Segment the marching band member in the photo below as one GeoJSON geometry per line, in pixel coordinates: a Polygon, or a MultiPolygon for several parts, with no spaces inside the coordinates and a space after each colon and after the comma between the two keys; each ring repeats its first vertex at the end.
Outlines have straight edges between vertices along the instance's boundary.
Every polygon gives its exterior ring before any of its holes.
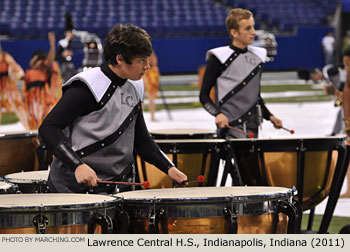
{"type": "MultiPolygon", "coordinates": [[[[92,193],[115,193],[115,187],[98,184],[98,180],[109,181],[131,181],[134,164],[134,150],[146,161],[156,166],[176,182],[181,183],[186,180],[187,176],[178,170],[159,148],[149,135],[144,119],[141,105],[144,89],[142,77],[149,66],[148,58],[152,52],[152,47],[149,35],[144,30],[132,25],[117,24],[109,32],[104,43],[104,52],[105,64],[100,67],[96,67],[76,75],[63,85],[63,95],[61,99],[45,119],[38,131],[55,156],[51,165],[48,182],[50,192],[75,193],[84,193],[92,189],[92,193]]],[[[128,188],[120,188],[120,190],[128,190],[128,188]]]]}
{"type": "Polygon", "coordinates": [[[226,28],[231,38],[233,39],[230,45],[212,49],[207,52],[207,66],[200,93],[200,100],[205,110],[215,117],[215,122],[218,129],[218,136],[225,139],[234,138],[247,137],[242,132],[254,133],[254,137],[258,137],[258,128],[263,118],[271,121],[276,128],[282,128],[282,121],[269,112],[260,95],[260,85],[262,68],[266,58],[266,49],[252,46],[256,33],[254,27],[254,19],[252,13],[247,10],[237,8],[230,11],[226,19],[226,28]],[[215,87],[215,103],[210,99],[209,94],[212,87],[215,87]],[[238,128],[239,130],[233,130],[232,127],[238,128]]]}

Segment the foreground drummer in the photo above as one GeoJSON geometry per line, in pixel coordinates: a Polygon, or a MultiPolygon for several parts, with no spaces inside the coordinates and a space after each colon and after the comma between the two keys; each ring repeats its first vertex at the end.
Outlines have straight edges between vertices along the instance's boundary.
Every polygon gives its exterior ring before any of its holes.
{"type": "Polygon", "coordinates": [[[231,45],[216,48],[208,51],[207,56],[207,65],[200,93],[200,101],[205,109],[212,115],[215,116],[215,120],[218,130],[218,136],[222,138],[240,138],[249,136],[240,132],[250,133],[254,133],[254,137],[258,137],[258,128],[263,118],[271,121],[276,128],[282,128],[282,121],[270,113],[260,95],[260,84],[262,67],[266,57],[266,49],[257,47],[251,45],[254,41],[255,34],[253,14],[248,10],[238,8],[230,11],[226,19],[226,27],[232,40],[231,45]],[[209,98],[211,87],[215,87],[216,100],[215,103],[209,98]]]}
{"type": "Polygon", "coordinates": [[[45,119],[39,129],[39,133],[55,156],[51,165],[48,183],[50,192],[75,193],[83,193],[89,191],[93,188],[93,193],[115,193],[114,189],[97,183],[97,179],[112,181],[130,181],[134,164],[133,152],[135,151],[145,160],[168,174],[170,178],[180,183],[187,179],[186,175],[179,171],[157,146],[148,133],[142,112],[141,99],[144,90],[141,78],[149,66],[148,57],[153,53],[149,35],[144,30],[132,25],[117,24],[109,32],[104,43],[104,52],[105,64],[76,75],[63,85],[63,97],[45,119]]]}

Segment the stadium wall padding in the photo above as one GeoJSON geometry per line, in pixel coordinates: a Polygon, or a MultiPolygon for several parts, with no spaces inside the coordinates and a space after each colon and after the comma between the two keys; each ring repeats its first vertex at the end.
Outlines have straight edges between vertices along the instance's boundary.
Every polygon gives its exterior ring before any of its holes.
{"type": "MultiPolygon", "coordinates": [[[[305,68],[312,69],[316,67],[322,67],[323,63],[323,56],[321,42],[324,35],[333,28],[330,27],[303,27],[298,29],[297,35],[279,36],[276,37],[278,54],[272,62],[265,64],[265,70],[294,70],[300,68],[305,68]]],[[[206,51],[214,47],[226,45],[228,41],[228,37],[222,37],[218,38],[155,38],[152,40],[154,49],[158,56],[160,70],[162,74],[196,73],[199,66],[205,64],[205,55],[206,51]]],[[[49,44],[48,40],[5,40],[1,42],[3,50],[9,52],[22,67],[26,70],[31,56],[34,51],[40,49],[47,51],[49,50],[49,44]]],[[[76,66],[80,67],[84,56],[82,50],[74,52],[73,60],[76,66]]]]}

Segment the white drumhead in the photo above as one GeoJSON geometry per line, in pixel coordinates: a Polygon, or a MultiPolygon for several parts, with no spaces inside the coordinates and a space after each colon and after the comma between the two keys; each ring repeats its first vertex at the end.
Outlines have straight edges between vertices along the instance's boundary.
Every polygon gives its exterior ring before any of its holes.
{"type": "Polygon", "coordinates": [[[0,190],[7,190],[14,186],[13,184],[5,182],[0,181],[0,190]]]}
{"type": "Polygon", "coordinates": [[[42,182],[46,182],[48,179],[49,172],[48,170],[44,170],[42,171],[38,171],[22,172],[10,174],[4,176],[7,181],[14,183],[23,183],[42,182]]]}
{"type": "Polygon", "coordinates": [[[280,187],[257,187],[253,186],[245,187],[236,186],[234,187],[199,187],[177,188],[156,189],[144,190],[133,191],[125,192],[113,195],[118,198],[129,199],[190,199],[213,198],[240,197],[260,196],[261,197],[274,195],[281,194],[286,194],[291,191],[291,189],[280,187]]]}
{"type": "Polygon", "coordinates": [[[104,195],[86,194],[73,194],[67,193],[63,194],[55,193],[51,194],[20,194],[0,195],[0,208],[29,207],[37,207],[60,206],[68,206],[72,205],[73,207],[79,205],[91,204],[106,203],[116,201],[114,197],[104,195]]]}
{"type": "Polygon", "coordinates": [[[184,128],[180,129],[166,129],[152,130],[148,132],[152,134],[157,134],[180,135],[189,134],[187,135],[204,134],[211,134],[215,133],[215,130],[207,129],[189,128],[184,128]]]}

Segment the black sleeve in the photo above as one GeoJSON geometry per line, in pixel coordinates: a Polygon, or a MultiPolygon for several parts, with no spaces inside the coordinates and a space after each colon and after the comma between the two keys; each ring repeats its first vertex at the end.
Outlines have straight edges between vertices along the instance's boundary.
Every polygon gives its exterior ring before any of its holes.
{"type": "Polygon", "coordinates": [[[142,111],[141,109],[138,115],[135,128],[135,138],[134,142],[135,150],[140,156],[143,159],[147,162],[154,165],[162,171],[167,174],[169,169],[175,165],[165,156],[165,155],[160,149],[158,145],[154,141],[150,135],[147,129],[146,123],[145,123],[142,111]]]}
{"type": "Polygon", "coordinates": [[[220,109],[216,106],[210,98],[210,92],[211,88],[215,86],[217,81],[217,79],[221,74],[224,69],[224,67],[215,56],[211,55],[208,60],[205,73],[204,74],[202,85],[200,92],[200,96],[199,96],[201,104],[203,105],[204,109],[208,111],[211,115],[215,116],[220,113],[220,109]]]}
{"type": "Polygon", "coordinates": [[[261,107],[262,113],[263,118],[267,120],[270,120],[270,116],[273,115],[268,109],[266,106],[264,101],[260,95],[259,98],[259,102],[261,107]]]}
{"type": "Polygon", "coordinates": [[[59,143],[67,140],[62,130],[72,123],[74,120],[80,116],[86,115],[95,109],[97,103],[93,95],[85,84],[80,81],[77,81],[64,88],[62,97],[56,105],[45,118],[39,129],[39,133],[41,137],[47,146],[50,151],[52,151],[57,147],[59,143]]]}

